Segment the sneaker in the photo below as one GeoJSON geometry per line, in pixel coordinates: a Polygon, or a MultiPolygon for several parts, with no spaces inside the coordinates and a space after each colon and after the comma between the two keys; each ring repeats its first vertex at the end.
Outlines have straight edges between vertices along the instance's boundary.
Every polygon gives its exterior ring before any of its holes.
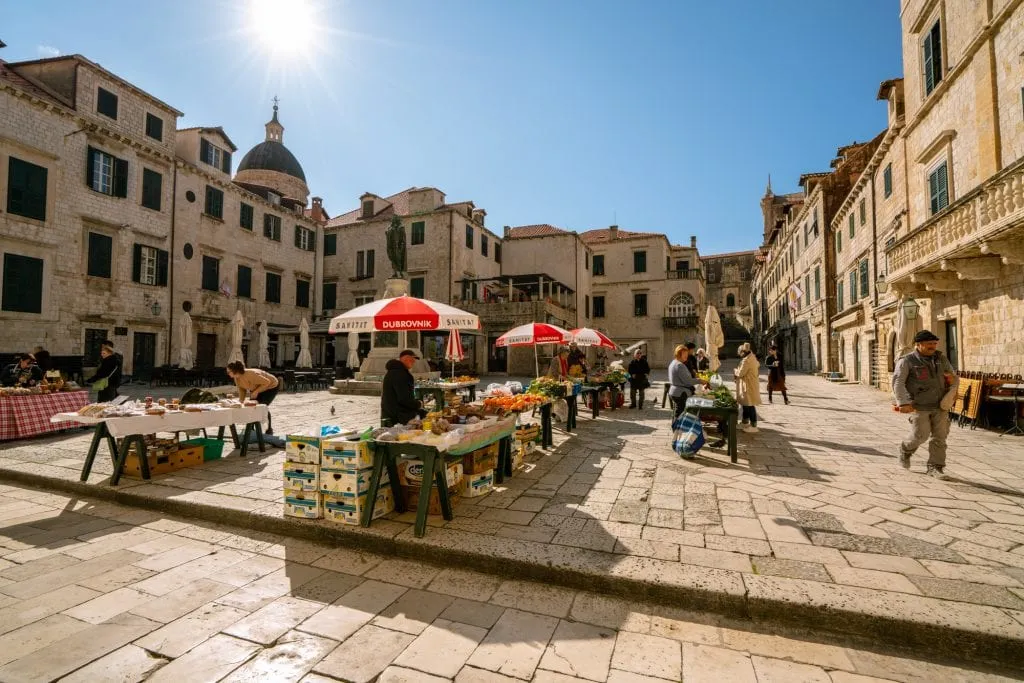
{"type": "Polygon", "coordinates": [[[926,471],[926,475],[940,480],[945,481],[949,479],[948,475],[944,474],[944,466],[939,466],[929,465],[926,471]]]}
{"type": "Polygon", "coordinates": [[[759,429],[755,426],[748,426],[750,425],[743,427],[743,431],[747,433],[758,433],[759,429]]]}
{"type": "Polygon", "coordinates": [[[911,454],[906,453],[901,450],[899,455],[899,459],[900,465],[903,469],[909,470],[911,466],[911,454]]]}
{"type": "Polygon", "coordinates": [[[740,422],[741,427],[743,427],[749,425],[749,421],[748,420],[744,420],[740,422]]]}

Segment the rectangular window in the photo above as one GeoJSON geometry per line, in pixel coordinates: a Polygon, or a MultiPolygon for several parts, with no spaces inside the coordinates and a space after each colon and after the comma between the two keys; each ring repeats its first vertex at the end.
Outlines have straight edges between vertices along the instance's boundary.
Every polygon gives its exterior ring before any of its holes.
{"type": "Polygon", "coordinates": [[[851,241],[855,236],[855,217],[851,209],[850,214],[848,218],[848,234],[851,241]]]}
{"type": "Polygon", "coordinates": [[[264,214],[264,236],[275,241],[281,242],[281,218],[273,214],[264,214]]]}
{"type": "Polygon", "coordinates": [[[223,191],[212,186],[206,185],[204,214],[219,219],[223,219],[223,191]]]}
{"type": "Polygon", "coordinates": [[[929,176],[930,206],[932,216],[945,208],[949,203],[947,162],[943,161],[929,176]]]}
{"type": "Polygon", "coordinates": [[[112,249],[113,241],[111,237],[103,234],[90,232],[88,236],[88,253],[87,274],[92,277],[110,278],[112,270],[112,249]]]}
{"type": "Polygon", "coordinates": [[[212,144],[204,138],[201,138],[200,153],[200,160],[209,165],[219,169],[226,173],[230,173],[231,167],[231,154],[228,152],[212,144]]]}
{"type": "Polygon", "coordinates": [[[502,262],[502,255],[501,253],[502,245],[497,242],[494,246],[494,254],[495,262],[499,264],[502,262]]]}
{"type": "Polygon", "coordinates": [[[488,256],[488,239],[486,234],[482,234],[480,239],[481,249],[481,254],[484,256],[488,256]]]}
{"type": "Polygon", "coordinates": [[[372,278],[375,274],[375,250],[366,250],[366,276],[372,278]]]}
{"type": "Polygon", "coordinates": [[[168,286],[168,267],[169,255],[167,251],[139,244],[134,244],[133,250],[132,281],[142,284],[156,286],[168,286]]]}
{"type": "Polygon", "coordinates": [[[411,224],[411,245],[421,245],[425,243],[425,221],[418,221],[411,224]]]}
{"type": "Polygon", "coordinates": [[[859,203],[859,213],[860,225],[866,225],[866,203],[865,199],[861,199],[859,203]]]}
{"type": "Polygon", "coordinates": [[[860,288],[860,294],[861,298],[866,298],[869,294],[868,260],[866,258],[861,260],[859,268],[860,288]]]}
{"type": "Polygon", "coordinates": [[[809,223],[805,222],[804,227],[804,245],[805,249],[808,247],[810,230],[809,223]]]}
{"type": "Polygon", "coordinates": [[[634,273],[645,273],[647,269],[646,266],[646,251],[635,251],[633,254],[633,261],[634,273]]]}
{"type": "Polygon", "coordinates": [[[87,184],[96,192],[118,197],[127,197],[127,184],[128,162],[89,146],[87,162],[87,184]]]}
{"type": "Polygon", "coordinates": [[[328,283],[324,283],[323,287],[322,306],[325,311],[333,311],[337,306],[337,283],[332,282],[328,283]]]}
{"type": "Polygon", "coordinates": [[[923,66],[926,97],[936,88],[943,78],[943,68],[941,44],[941,27],[938,20],[926,35],[922,44],[923,54],[923,66]]]}
{"type": "Polygon", "coordinates": [[[203,290],[216,292],[219,291],[219,259],[211,256],[204,255],[202,258],[202,275],[201,286],[203,290]]]}
{"type": "Polygon", "coordinates": [[[410,296],[417,298],[425,298],[425,277],[416,277],[410,279],[410,296]]]}
{"type": "Polygon", "coordinates": [[[851,306],[857,302],[857,270],[851,270],[849,274],[849,296],[851,306]]]}
{"type": "Polygon", "coordinates": [[[812,231],[815,238],[819,235],[818,212],[816,208],[813,215],[812,231]]]}
{"type": "Polygon", "coordinates": [[[590,296],[585,294],[585,317],[590,319],[590,296]]]}
{"type": "Polygon", "coordinates": [[[265,301],[269,303],[280,303],[281,297],[281,275],[277,273],[267,272],[265,282],[265,301]]]}
{"type": "Polygon", "coordinates": [[[254,209],[252,205],[242,202],[240,205],[240,227],[252,231],[254,223],[254,209]]]}
{"type": "Polygon", "coordinates": [[[363,278],[366,276],[365,269],[365,251],[356,251],[356,278],[363,278]]]}
{"type": "Polygon", "coordinates": [[[837,311],[842,311],[844,308],[843,283],[842,280],[837,283],[837,311]]]}
{"type": "Polygon", "coordinates": [[[466,247],[472,249],[474,245],[474,235],[473,228],[470,224],[466,224],[465,229],[465,241],[466,247]]]}
{"type": "Polygon", "coordinates": [[[324,256],[333,256],[337,254],[337,233],[324,234],[324,256]]]}
{"type": "Polygon", "coordinates": [[[42,313],[43,276],[43,260],[36,258],[10,253],[5,253],[3,263],[3,287],[0,308],[5,311],[29,313],[42,313]]]}
{"type": "Polygon", "coordinates": [[[252,271],[251,267],[243,265],[238,265],[237,270],[237,281],[236,286],[237,292],[237,296],[241,298],[252,298],[251,282],[252,280],[252,271]]]}
{"type": "Polygon", "coordinates": [[[602,295],[593,297],[593,318],[605,318],[605,297],[602,295]]]}
{"type": "Polygon", "coordinates": [[[302,308],[308,308],[310,304],[310,281],[306,280],[298,279],[296,281],[296,306],[302,308]]]}
{"type": "Polygon", "coordinates": [[[604,255],[593,255],[593,276],[602,276],[605,274],[604,261],[604,255]]]}
{"type": "Polygon", "coordinates": [[[374,214],[374,200],[364,200],[362,204],[362,218],[371,218],[374,214]]]}
{"type": "Polygon", "coordinates": [[[883,175],[884,197],[887,198],[891,196],[892,192],[892,168],[890,163],[884,168],[883,175]]]}
{"type": "Polygon", "coordinates": [[[804,286],[803,295],[801,298],[802,302],[809,304],[811,300],[810,277],[810,273],[806,273],[804,280],[804,286]]]}
{"type": "Polygon", "coordinates": [[[354,306],[359,306],[364,305],[370,303],[374,300],[374,296],[354,296],[354,306]]]}
{"type": "Polygon", "coordinates": [[[837,230],[835,235],[836,243],[836,250],[837,254],[842,252],[842,234],[841,230],[837,230]]]}
{"type": "Polygon", "coordinates": [[[294,242],[296,247],[305,251],[315,251],[315,232],[296,224],[295,229],[295,238],[294,242]]]}
{"type": "Polygon", "coordinates": [[[97,94],[97,112],[112,119],[116,120],[118,116],[118,96],[104,88],[100,87],[97,94]]]}
{"type": "Polygon", "coordinates": [[[162,190],[162,174],[144,167],[142,179],[142,194],[141,205],[145,207],[158,211],[161,209],[162,190]]]}
{"type": "Polygon", "coordinates": [[[84,367],[95,367],[99,365],[102,359],[100,353],[103,341],[107,340],[109,331],[105,329],[86,328],[85,331],[84,356],[84,367]]]}
{"type": "Polygon", "coordinates": [[[819,301],[821,297],[820,290],[820,267],[815,266],[814,275],[814,295],[815,301],[819,301]]]}
{"type": "Polygon", "coordinates": [[[590,269],[590,256],[589,252],[585,252],[585,269],[588,270],[590,269]]]}
{"type": "Polygon", "coordinates": [[[162,119],[150,113],[146,113],[145,134],[149,137],[158,141],[162,141],[163,123],[162,119]]]}
{"type": "Polygon", "coordinates": [[[8,173],[7,211],[12,214],[44,221],[46,217],[47,184],[48,172],[47,168],[33,164],[11,156],[9,158],[8,173]]]}
{"type": "Polygon", "coordinates": [[[633,300],[634,298],[634,317],[642,317],[647,316],[647,293],[634,293],[633,300]]]}

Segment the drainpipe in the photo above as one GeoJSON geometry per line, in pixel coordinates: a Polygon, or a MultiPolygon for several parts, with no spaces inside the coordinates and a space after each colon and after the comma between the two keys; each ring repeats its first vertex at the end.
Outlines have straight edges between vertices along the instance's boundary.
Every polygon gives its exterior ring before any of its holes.
{"type": "MultiPolygon", "coordinates": [[[[872,238],[873,252],[872,285],[873,302],[872,319],[874,331],[875,349],[875,357],[870,359],[872,366],[876,365],[879,346],[879,327],[877,317],[874,312],[878,305],[879,298],[877,286],[879,269],[878,262],[877,212],[876,201],[876,189],[874,183],[878,167],[872,171],[870,178],[872,206],[872,238]]],[[[876,378],[881,385],[881,368],[876,368],[876,378]]],[[[871,373],[869,369],[869,382],[871,373]]]]}
{"type": "Polygon", "coordinates": [[[171,365],[171,348],[174,333],[173,329],[174,309],[174,265],[176,261],[175,246],[174,242],[176,221],[176,191],[178,172],[177,160],[175,158],[172,162],[173,171],[172,178],[172,195],[169,255],[168,262],[168,281],[169,293],[168,328],[166,344],[166,359],[165,364],[171,365]]]}

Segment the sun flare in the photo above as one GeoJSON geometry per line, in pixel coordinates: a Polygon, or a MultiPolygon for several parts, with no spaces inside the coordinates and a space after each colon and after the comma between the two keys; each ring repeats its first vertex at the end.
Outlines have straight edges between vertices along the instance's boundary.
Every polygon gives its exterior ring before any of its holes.
{"type": "Polygon", "coordinates": [[[310,0],[249,0],[249,24],[251,31],[267,50],[278,55],[294,55],[304,52],[316,28],[316,17],[310,0]]]}

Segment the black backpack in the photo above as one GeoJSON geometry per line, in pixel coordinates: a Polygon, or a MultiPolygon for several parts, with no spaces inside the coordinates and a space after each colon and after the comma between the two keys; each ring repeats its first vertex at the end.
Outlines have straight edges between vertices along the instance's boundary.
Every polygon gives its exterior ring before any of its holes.
{"type": "Polygon", "coordinates": [[[180,404],[194,404],[215,403],[219,400],[215,395],[208,391],[198,388],[190,388],[183,396],[180,400],[180,404]]]}

